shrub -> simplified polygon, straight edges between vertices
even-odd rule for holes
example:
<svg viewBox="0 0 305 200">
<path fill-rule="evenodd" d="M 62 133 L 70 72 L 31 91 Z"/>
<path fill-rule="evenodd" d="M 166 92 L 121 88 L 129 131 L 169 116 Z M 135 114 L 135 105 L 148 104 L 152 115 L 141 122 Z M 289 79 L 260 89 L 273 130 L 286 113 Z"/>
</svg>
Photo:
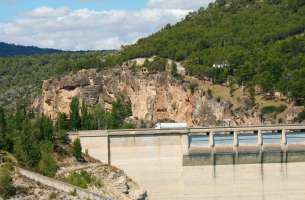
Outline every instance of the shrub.
<svg viewBox="0 0 305 200">
<path fill-rule="evenodd" d="M 275 106 L 267 106 L 262 108 L 261 111 L 263 115 L 270 114 L 277 114 L 281 113 L 285 111 L 287 107 L 286 105 L 281 105 L 277 107 Z"/>
<path fill-rule="evenodd" d="M 212 98 L 213 96 L 212 90 L 210 89 L 208 89 L 207 92 L 207 96 L 208 98 Z"/>
<path fill-rule="evenodd" d="M 121 128 L 124 129 L 135 129 L 136 128 L 135 124 L 129 123 L 124 123 Z"/>
<path fill-rule="evenodd" d="M 56 172 L 57 172 L 58 168 L 57 164 L 53 157 L 52 157 L 50 153 L 46 153 L 44 152 L 43 151 L 41 160 L 39 161 L 38 168 L 39 172 L 43 174 L 44 175 L 51 177 L 55 176 Z"/>
<path fill-rule="evenodd" d="M 156 56 L 152 62 L 147 62 L 144 64 L 144 68 L 145 67 L 151 72 L 162 72 L 166 70 L 167 60 L 163 58 L 157 57 Z"/>
<path fill-rule="evenodd" d="M 189 85 L 189 89 L 190 88 L 192 94 L 194 94 L 195 91 L 198 87 L 198 83 L 194 83 L 196 82 L 192 83 Z"/>
<path fill-rule="evenodd" d="M 86 172 L 88 171 L 81 170 L 80 172 L 74 172 L 68 175 L 70 176 L 66 177 L 66 181 L 73 185 L 86 189 L 87 189 L 89 185 L 94 184 L 95 184 L 96 180 L 94 176 L 90 173 Z"/>
<path fill-rule="evenodd" d="M 82 150 L 81 143 L 79 138 L 77 138 L 73 143 L 72 147 L 73 155 L 78 161 L 82 161 Z"/>
<path fill-rule="evenodd" d="M 49 200 L 56 199 L 57 199 L 57 193 L 52 192 L 49 197 Z"/>
<path fill-rule="evenodd" d="M 296 120 L 300 122 L 304 121 L 305 119 L 305 110 L 301 112 L 298 114 L 298 115 Z"/>
<path fill-rule="evenodd" d="M 1 198 L 6 199 L 15 194 L 16 190 L 13 184 L 12 171 L 12 167 L 8 165 L 7 165 L 0 167 L 0 197 L 3 197 Z"/>
</svg>

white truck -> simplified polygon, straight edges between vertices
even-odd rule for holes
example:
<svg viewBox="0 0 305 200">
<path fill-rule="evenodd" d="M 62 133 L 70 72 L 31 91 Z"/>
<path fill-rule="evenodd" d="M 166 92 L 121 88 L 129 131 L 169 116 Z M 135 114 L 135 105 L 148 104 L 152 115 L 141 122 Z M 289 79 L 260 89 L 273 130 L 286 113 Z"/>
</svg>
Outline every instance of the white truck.
<svg viewBox="0 0 305 200">
<path fill-rule="evenodd" d="M 187 123 L 157 123 L 154 128 L 157 129 L 183 129 L 188 128 Z"/>
</svg>

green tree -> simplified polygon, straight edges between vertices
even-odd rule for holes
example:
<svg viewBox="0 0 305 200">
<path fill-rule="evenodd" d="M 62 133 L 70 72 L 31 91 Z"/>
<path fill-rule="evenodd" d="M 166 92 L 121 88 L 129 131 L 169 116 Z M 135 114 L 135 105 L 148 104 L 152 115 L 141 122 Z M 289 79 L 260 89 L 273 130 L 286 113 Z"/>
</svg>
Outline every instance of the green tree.
<svg viewBox="0 0 305 200">
<path fill-rule="evenodd" d="M 129 103 L 126 103 L 121 100 L 117 100 L 112 103 L 112 114 L 111 118 L 113 127 L 111 128 L 120 128 L 124 123 L 125 118 L 132 115 L 132 112 L 131 107 Z"/>
<path fill-rule="evenodd" d="M 83 98 L 81 109 L 81 129 L 85 130 L 89 130 L 90 128 L 90 119 L 91 121 L 90 117 L 91 118 L 88 112 L 88 108 L 86 103 L 84 99 Z"/>
<path fill-rule="evenodd" d="M 73 142 L 72 147 L 73 156 L 79 161 L 82 161 L 82 148 L 81 143 L 79 138 L 78 138 Z"/>
<path fill-rule="evenodd" d="M 69 121 L 67 115 L 64 113 L 58 113 L 57 119 L 56 122 L 56 127 L 57 131 L 62 130 L 68 130 L 69 128 Z"/>
<path fill-rule="evenodd" d="M 47 140 L 52 141 L 53 139 L 53 123 L 51 119 L 43 115 L 36 119 L 36 121 L 35 128 L 36 126 L 39 130 L 39 134 L 35 137 L 38 137 L 37 140 Z"/>
<path fill-rule="evenodd" d="M 255 88 L 253 86 L 249 86 L 248 90 L 249 94 L 249 101 L 250 99 L 248 107 L 249 106 L 251 109 L 254 105 L 255 107 L 256 102 L 255 95 Z"/>
<path fill-rule="evenodd" d="M 75 96 L 72 100 L 70 107 L 70 112 L 71 110 L 70 117 L 72 129 L 77 130 L 81 127 L 81 118 L 79 112 L 79 99 L 76 97 Z"/>
<path fill-rule="evenodd" d="M 3 149 L 7 150 L 8 148 L 7 133 L 6 135 L 7 128 L 5 116 L 4 110 L 0 107 L 0 149 Z"/>
<path fill-rule="evenodd" d="M 261 86 L 262 90 L 266 93 L 267 92 L 272 92 L 274 88 L 273 84 L 269 84 L 275 81 L 273 78 L 272 74 L 268 71 L 266 71 L 260 74 L 257 74 L 255 78 L 256 79 L 256 83 Z"/>
<path fill-rule="evenodd" d="M 52 153 L 46 152 L 42 152 L 41 155 L 41 159 L 38 164 L 38 171 L 44 175 L 51 177 L 55 176 L 56 172 L 57 172 L 58 168 L 57 164 L 55 160 L 51 154 Z"/>
<path fill-rule="evenodd" d="M 35 135 L 39 135 L 39 129 L 38 129 L 34 127 L 33 126 L 29 120 L 27 120 L 23 125 L 22 131 L 17 131 L 18 138 L 17 136 L 14 143 L 14 153 L 19 162 L 26 167 L 31 169 L 35 167 L 39 161 L 41 156 L 40 152 L 40 148 L 38 142 L 35 137 Z"/>
<path fill-rule="evenodd" d="M 14 124 L 16 129 L 20 130 L 22 129 L 22 125 L 24 122 L 26 118 L 26 106 L 23 101 L 19 100 L 17 103 L 16 107 L 15 120 L 15 124 Z"/>
<path fill-rule="evenodd" d="M 108 124 L 107 116 L 108 114 L 101 105 L 97 104 L 93 109 L 93 120 L 90 122 L 92 123 L 91 126 L 92 127 L 99 130 L 107 128 Z"/>
<path fill-rule="evenodd" d="M 291 97 L 295 100 L 300 100 L 304 101 L 305 97 L 305 78 L 304 80 L 305 74 L 305 68 L 303 69 L 297 70 L 294 72 L 292 77 L 291 80 L 288 81 L 289 89 L 290 89 L 289 93 L 290 97 Z"/>
<path fill-rule="evenodd" d="M 0 197 L 3 197 L 1 198 L 6 199 L 15 194 L 16 190 L 13 184 L 12 171 L 12 170 L 11 166 L 6 165 L 4 166 L 0 166 Z"/>
</svg>

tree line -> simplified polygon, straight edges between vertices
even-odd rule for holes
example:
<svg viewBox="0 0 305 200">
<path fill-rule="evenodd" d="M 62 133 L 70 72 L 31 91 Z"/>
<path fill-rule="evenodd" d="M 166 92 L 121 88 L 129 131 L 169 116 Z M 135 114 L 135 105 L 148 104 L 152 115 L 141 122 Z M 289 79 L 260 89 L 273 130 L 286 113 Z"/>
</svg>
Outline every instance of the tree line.
<svg viewBox="0 0 305 200">
<path fill-rule="evenodd" d="M 57 119 L 52 120 L 46 116 L 39 114 L 35 114 L 29 111 L 23 103 L 18 103 L 15 112 L 7 112 L 2 108 L 0 106 L 0 150 L 12 153 L 17 159 L 19 165 L 38 172 L 48 176 L 54 176 L 56 173 L 58 168 L 58 164 L 54 156 L 56 154 L 62 154 L 62 146 L 70 143 L 67 137 L 67 131 L 72 130 L 108 129 L 109 128 L 113 129 L 124 128 L 133 128 L 134 124 L 126 123 L 125 119 L 132 114 L 131 111 L 130 104 L 124 102 L 120 100 L 112 102 L 112 111 L 105 111 L 101 106 L 97 106 L 91 110 L 87 106 L 84 100 L 82 101 L 81 106 L 78 98 L 73 98 L 71 105 L 71 112 L 68 116 L 59 112 Z M 77 160 L 82 161 L 81 144 L 77 139 L 72 146 L 71 154 L 75 156 Z"/>
<path fill-rule="evenodd" d="M 164 58 L 168 58 L 180 61 L 186 66 L 187 74 L 201 78 L 208 77 L 218 84 L 229 82 L 233 85 L 237 84 L 241 86 L 245 86 L 250 90 L 256 86 L 260 86 L 263 93 L 272 93 L 279 91 L 293 100 L 298 101 L 300 100 L 304 102 L 305 94 L 305 79 L 303 78 L 305 74 L 305 38 L 304 34 L 305 0 L 273 0 L 261 1 L 239 0 L 218 0 L 214 3 L 212 3 L 206 8 L 202 8 L 195 12 L 191 13 L 182 21 L 174 25 L 168 25 L 158 32 L 146 38 L 140 39 L 136 44 L 125 47 L 118 57 L 122 60 L 126 60 L 139 57 L 159 56 Z M 223 67 L 212 67 L 214 65 Z"/>
<path fill-rule="evenodd" d="M 111 55 L 112 51 L 101 51 L 99 52 L 67 52 L 52 54 L 29 56 L 0 57 L 0 106 L 13 110 L 15 109 L 17 100 L 22 99 L 30 104 L 35 97 L 41 94 L 41 90 L 43 81 L 52 78 L 65 75 L 82 69 L 95 68 L 102 70 L 103 69 L 111 67 L 115 65 Z M 105 55 L 109 55 L 109 59 L 105 59 Z"/>
</svg>

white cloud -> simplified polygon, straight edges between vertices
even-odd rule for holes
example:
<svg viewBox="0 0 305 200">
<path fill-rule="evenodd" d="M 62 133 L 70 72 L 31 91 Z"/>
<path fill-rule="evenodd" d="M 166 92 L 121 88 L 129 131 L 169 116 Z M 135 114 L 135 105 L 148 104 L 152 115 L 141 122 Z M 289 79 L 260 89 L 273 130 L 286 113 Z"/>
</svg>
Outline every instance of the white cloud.
<svg viewBox="0 0 305 200">
<path fill-rule="evenodd" d="M 32 17 L 55 17 L 64 15 L 68 14 L 69 10 L 68 7 L 56 8 L 58 9 L 47 7 L 42 7 L 35 9 L 30 12 L 26 13 L 25 16 Z"/>
<path fill-rule="evenodd" d="M 186 1 L 160 0 L 150 0 L 147 7 L 141 10 L 133 11 L 112 10 L 108 11 L 100 11 L 85 9 L 72 10 L 67 7 L 57 8 L 43 7 L 35 9 L 22 15 L 16 20 L 5 23 L 0 23 L 0 41 L 28 45 L 33 45 L 41 47 L 56 48 L 68 50 L 82 50 L 111 49 L 118 48 L 122 45 L 129 44 L 134 42 L 141 37 L 146 36 L 158 30 L 165 25 L 169 23 L 175 23 L 181 19 L 194 8 L 201 6 L 195 6 L 203 1 L 196 0 L 188 7 L 183 6 Z M 175 1 L 177 7 L 172 7 Z"/>
<path fill-rule="evenodd" d="M 148 3 L 148 7 L 151 8 L 158 8 L 175 9 L 197 9 L 203 6 L 207 6 L 211 1 L 212 0 L 149 0 Z"/>
</svg>

